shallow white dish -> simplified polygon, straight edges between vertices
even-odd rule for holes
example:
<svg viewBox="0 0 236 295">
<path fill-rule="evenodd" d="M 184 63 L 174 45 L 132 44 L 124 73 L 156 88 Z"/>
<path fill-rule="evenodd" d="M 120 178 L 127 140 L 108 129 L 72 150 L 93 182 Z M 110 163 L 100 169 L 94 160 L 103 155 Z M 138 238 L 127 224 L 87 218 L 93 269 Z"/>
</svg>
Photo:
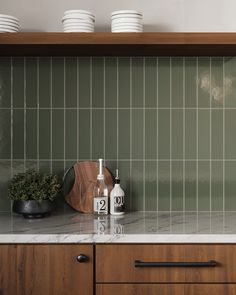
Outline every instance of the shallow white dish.
<svg viewBox="0 0 236 295">
<path fill-rule="evenodd" d="M 94 25 L 94 22 L 81 19 L 67 19 L 63 21 L 63 24 L 73 24 L 71 23 L 76 24 L 83 24 Z"/>
<path fill-rule="evenodd" d="M 141 24 L 143 23 L 142 19 L 130 18 L 122 18 L 120 19 L 118 18 L 111 21 L 112 24 L 121 24 L 125 23 L 130 24 Z"/>
<path fill-rule="evenodd" d="M 93 30 L 89 30 L 81 29 L 83 30 L 73 29 L 65 29 L 64 32 L 69 32 L 67 33 L 72 32 L 87 33 L 91 33 L 95 31 Z"/>
<path fill-rule="evenodd" d="M 132 27 L 139 28 L 143 28 L 143 25 L 141 24 L 111 24 L 111 26 L 115 28 L 118 27 L 123 28 L 127 27 L 128 28 Z"/>
<path fill-rule="evenodd" d="M 68 15 L 67 17 L 67 15 L 62 18 L 62 22 L 64 22 L 66 20 L 73 19 L 71 20 L 75 19 L 78 19 L 84 21 L 91 22 L 95 22 L 95 19 L 91 17 L 85 15 L 75 14 L 73 15 Z"/>
<path fill-rule="evenodd" d="M 4 31 L 4 29 L 16 31 L 19 31 L 19 28 L 12 27 L 10 26 L 0 25 L 0 29 L 3 29 Z"/>
<path fill-rule="evenodd" d="M 19 25 L 13 23 L 5 22 L 0 20 L 0 25 L 5 26 L 9 26 L 15 28 L 19 28 Z"/>
<path fill-rule="evenodd" d="M 91 16 L 95 18 L 95 16 L 92 12 L 85 10 L 79 10 L 75 9 L 77 10 L 68 10 L 64 12 L 64 15 L 75 14 L 73 13 L 79 14 L 83 14 Z"/>
<path fill-rule="evenodd" d="M 130 30 L 132 29 L 127 30 L 121 29 L 123 30 L 118 30 L 114 29 L 116 30 L 112 30 L 112 32 L 117 33 L 121 33 L 126 32 L 124 33 L 129 33 L 138 32 L 136 33 L 140 32 L 143 32 L 143 30 Z"/>
<path fill-rule="evenodd" d="M 118 15 L 123 14 L 130 14 L 141 15 L 142 17 L 142 13 L 138 11 L 134 10 L 117 10 L 119 11 L 115 11 L 111 13 L 111 16 L 117 15 L 120 14 Z"/>
<path fill-rule="evenodd" d="M 19 31 L 5 29 L 0 29 L 0 33 L 16 33 Z"/>
<path fill-rule="evenodd" d="M 6 19 L 13 20 L 17 22 L 19 22 L 19 20 L 15 17 L 10 15 L 0 14 L 0 18 Z"/>
<path fill-rule="evenodd" d="M 67 26 L 65 27 L 64 25 L 63 29 L 65 30 L 69 30 L 67 29 L 71 30 L 69 29 L 76 30 L 89 30 L 94 31 L 94 28 L 89 27 L 85 27 L 71 26 Z"/>
</svg>

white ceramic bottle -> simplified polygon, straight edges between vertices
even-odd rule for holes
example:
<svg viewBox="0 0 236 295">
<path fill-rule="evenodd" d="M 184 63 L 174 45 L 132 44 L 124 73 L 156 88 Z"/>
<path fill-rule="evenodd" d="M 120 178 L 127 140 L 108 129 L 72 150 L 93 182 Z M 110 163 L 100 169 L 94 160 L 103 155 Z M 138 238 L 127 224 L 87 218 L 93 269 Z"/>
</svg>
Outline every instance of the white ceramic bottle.
<svg viewBox="0 0 236 295">
<path fill-rule="evenodd" d="M 124 196 L 125 198 L 124 192 L 120 185 L 120 180 L 118 170 L 117 168 L 116 170 L 115 185 L 110 194 L 110 214 L 115 215 L 121 215 L 125 213 L 124 206 Z"/>
</svg>

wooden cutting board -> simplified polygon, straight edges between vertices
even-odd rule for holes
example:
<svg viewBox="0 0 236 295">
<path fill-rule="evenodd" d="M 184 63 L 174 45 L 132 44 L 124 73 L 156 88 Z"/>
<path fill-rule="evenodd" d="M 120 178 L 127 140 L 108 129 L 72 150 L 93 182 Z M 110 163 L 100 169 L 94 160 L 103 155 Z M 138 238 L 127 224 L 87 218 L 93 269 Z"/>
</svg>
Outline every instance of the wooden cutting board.
<svg viewBox="0 0 236 295">
<path fill-rule="evenodd" d="M 65 197 L 66 202 L 74 209 L 80 212 L 87 213 L 93 213 L 93 190 L 97 180 L 98 168 L 98 163 L 91 161 L 86 161 L 77 163 L 73 166 L 74 172 L 74 182 L 73 186 L 71 190 Z M 105 166 L 104 171 L 104 175 L 106 184 L 110 193 L 113 187 L 113 179 L 111 173 Z"/>
</svg>

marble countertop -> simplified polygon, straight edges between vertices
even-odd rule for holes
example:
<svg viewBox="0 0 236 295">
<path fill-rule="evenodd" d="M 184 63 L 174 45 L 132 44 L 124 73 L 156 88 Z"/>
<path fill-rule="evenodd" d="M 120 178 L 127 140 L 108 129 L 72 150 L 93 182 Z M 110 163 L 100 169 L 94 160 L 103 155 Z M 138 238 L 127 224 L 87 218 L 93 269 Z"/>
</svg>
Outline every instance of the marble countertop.
<svg viewBox="0 0 236 295">
<path fill-rule="evenodd" d="M 57 213 L 49 217 L 42 219 L 29 220 L 17 215 L 12 215 L 4 213 L 0 214 L 0 243 L 236 243 L 236 212 L 158 212 L 138 212 L 128 213 L 121 217 L 111 216 L 97 217 L 74 212 L 65 212 L 63 213 Z"/>
</svg>

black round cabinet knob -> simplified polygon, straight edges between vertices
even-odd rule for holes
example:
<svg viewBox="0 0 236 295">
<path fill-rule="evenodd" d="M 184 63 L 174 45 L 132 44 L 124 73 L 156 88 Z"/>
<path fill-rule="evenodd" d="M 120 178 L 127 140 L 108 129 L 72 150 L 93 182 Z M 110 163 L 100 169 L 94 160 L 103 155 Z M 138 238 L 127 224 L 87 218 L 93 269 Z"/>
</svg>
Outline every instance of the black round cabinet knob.
<svg viewBox="0 0 236 295">
<path fill-rule="evenodd" d="M 88 261 L 88 257 L 87 256 L 83 254 L 79 254 L 76 258 L 76 260 L 80 263 L 82 263 Z"/>
</svg>

